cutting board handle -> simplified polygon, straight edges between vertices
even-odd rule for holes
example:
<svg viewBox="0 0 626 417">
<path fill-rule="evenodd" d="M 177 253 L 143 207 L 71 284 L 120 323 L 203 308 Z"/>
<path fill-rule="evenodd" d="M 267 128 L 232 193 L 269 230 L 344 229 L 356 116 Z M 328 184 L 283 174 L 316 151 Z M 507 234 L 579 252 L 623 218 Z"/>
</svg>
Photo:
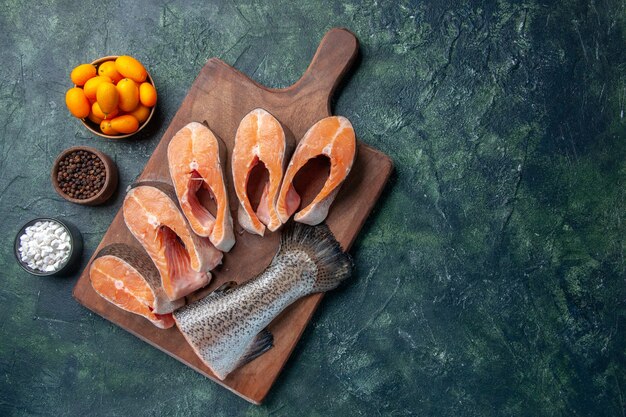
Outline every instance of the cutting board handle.
<svg viewBox="0 0 626 417">
<path fill-rule="evenodd" d="M 354 61 L 358 53 L 359 44 L 355 35 L 346 29 L 340 28 L 334 28 L 325 34 L 312 60 L 307 69 L 300 79 L 288 89 L 300 96 L 313 96 L 306 98 L 320 100 L 330 107 L 330 100 L 335 89 Z"/>
</svg>

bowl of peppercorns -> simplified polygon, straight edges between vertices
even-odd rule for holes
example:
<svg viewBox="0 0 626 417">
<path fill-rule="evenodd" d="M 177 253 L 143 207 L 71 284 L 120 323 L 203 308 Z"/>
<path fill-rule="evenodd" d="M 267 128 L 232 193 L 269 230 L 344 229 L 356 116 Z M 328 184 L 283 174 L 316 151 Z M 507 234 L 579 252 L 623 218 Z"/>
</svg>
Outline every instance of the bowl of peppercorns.
<svg viewBox="0 0 626 417">
<path fill-rule="evenodd" d="M 58 194 L 70 202 L 83 205 L 95 205 L 102 204 L 110 198 L 116 189 L 118 181 L 118 172 L 115 163 L 105 154 L 94 148 L 83 146 L 78 146 L 64 150 L 56 159 L 52 167 L 51 176 L 53 185 Z"/>
</svg>

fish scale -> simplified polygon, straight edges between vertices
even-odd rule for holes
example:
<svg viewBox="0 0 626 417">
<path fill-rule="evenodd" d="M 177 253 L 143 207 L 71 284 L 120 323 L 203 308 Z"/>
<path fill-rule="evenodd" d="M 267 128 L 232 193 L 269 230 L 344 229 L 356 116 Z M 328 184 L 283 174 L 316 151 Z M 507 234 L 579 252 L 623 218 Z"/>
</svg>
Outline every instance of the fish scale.
<svg viewBox="0 0 626 417">
<path fill-rule="evenodd" d="M 312 227 L 299 224 L 286 230 L 281 238 L 280 248 L 268 268 L 258 276 L 233 289 L 213 292 L 206 297 L 174 312 L 174 318 L 179 328 L 198 356 L 220 379 L 224 379 L 233 370 L 262 353 L 271 347 L 272 339 L 264 329 L 288 306 L 298 299 L 311 293 L 327 291 L 334 288 L 351 274 L 352 266 L 351 258 L 345 254 L 326 225 Z"/>
</svg>

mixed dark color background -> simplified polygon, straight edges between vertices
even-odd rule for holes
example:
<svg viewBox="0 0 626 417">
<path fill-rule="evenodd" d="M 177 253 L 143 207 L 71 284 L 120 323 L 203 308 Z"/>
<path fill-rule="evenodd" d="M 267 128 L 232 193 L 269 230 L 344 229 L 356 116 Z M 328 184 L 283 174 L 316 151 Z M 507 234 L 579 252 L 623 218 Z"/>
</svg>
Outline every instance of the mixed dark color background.
<svg viewBox="0 0 626 417">
<path fill-rule="evenodd" d="M 0 4 L 0 223 L 0 415 L 109 416 L 179 415 L 244 416 L 626 416 L 626 264 L 625 260 L 626 204 L 626 3 L 617 0 L 540 2 L 504 0 L 496 2 L 310 1 L 297 5 L 235 0 L 172 2 L 43 1 L 38 3 L 2 0 Z M 361 140 L 391 155 L 397 171 L 352 250 L 357 266 L 352 282 L 326 298 L 263 407 L 255 407 L 78 305 L 70 295 L 76 278 L 35 278 L 18 269 L 10 248 L 19 226 L 35 216 L 58 216 L 77 224 L 85 236 L 84 266 L 120 205 L 124 189 L 140 172 L 206 59 L 215 55 L 269 87 L 288 87 L 303 73 L 325 31 L 338 25 L 352 30 L 361 41 L 360 59 L 335 99 L 334 112 L 350 118 Z M 143 61 L 155 79 L 159 94 L 158 112 L 150 127 L 133 140 L 111 141 L 94 138 L 65 110 L 64 95 L 73 66 L 108 54 L 131 54 Z M 120 191 L 110 204 L 92 209 L 69 204 L 54 193 L 48 177 L 54 156 L 71 145 L 92 145 L 115 157 L 121 173 Z"/>
</svg>

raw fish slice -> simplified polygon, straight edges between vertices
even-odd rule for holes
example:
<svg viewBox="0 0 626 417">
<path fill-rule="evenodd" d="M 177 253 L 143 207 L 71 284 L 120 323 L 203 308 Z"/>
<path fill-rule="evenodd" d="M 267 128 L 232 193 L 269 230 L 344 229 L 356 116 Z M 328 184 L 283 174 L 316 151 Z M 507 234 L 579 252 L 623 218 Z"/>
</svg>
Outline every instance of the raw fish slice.
<svg viewBox="0 0 626 417">
<path fill-rule="evenodd" d="M 113 244 L 107 246 L 100 251 L 90 266 L 89 273 L 91 285 L 98 294 L 121 309 L 144 317 L 160 328 L 168 328 L 174 326 L 174 321 L 171 312 L 185 304 L 183 299 L 171 302 L 166 296 L 160 284 L 159 274 L 152 261 L 144 252 L 124 244 Z"/>
<path fill-rule="evenodd" d="M 216 248 L 227 253 L 231 249 L 235 242 L 233 230 L 233 223 L 230 211 L 224 173 L 224 165 L 226 161 L 226 148 L 219 138 L 207 127 L 201 123 L 191 122 L 177 132 L 168 145 L 168 160 L 170 175 L 174 184 L 180 206 L 193 231 L 200 236 L 208 237 Z M 215 216 L 198 200 L 197 192 L 202 188 L 206 189 L 210 194 L 216 205 L 216 212 Z"/>
<path fill-rule="evenodd" d="M 175 301 L 208 284 L 211 277 L 210 271 L 222 262 L 222 253 L 213 246 L 209 239 L 195 235 L 189 227 L 177 204 L 174 189 L 168 184 L 156 182 L 145 182 L 137 185 L 128 192 L 123 205 L 124 220 L 130 231 L 142 245 L 154 263 L 161 276 L 161 284 L 168 298 Z"/>
<path fill-rule="evenodd" d="M 249 232 L 263 236 L 266 227 L 271 231 L 275 231 L 282 225 L 275 207 L 285 166 L 294 144 L 290 135 L 286 134 L 279 121 L 266 111 L 262 109 L 255 109 L 246 115 L 242 120 L 237 130 L 232 156 L 232 170 L 234 186 L 239 203 L 238 214 L 238 220 L 240 225 Z M 248 190 L 251 173 L 254 167 L 259 163 L 263 164 L 268 173 L 267 183 L 258 185 L 264 189 L 257 208 L 253 209 Z"/>
<path fill-rule="evenodd" d="M 333 116 L 322 119 L 310 128 L 299 143 L 289 164 L 286 171 L 276 205 L 277 212 L 281 222 L 286 223 L 289 218 L 297 209 L 300 204 L 300 198 L 293 184 L 294 179 L 299 170 L 310 160 L 321 155 L 330 158 L 330 173 L 321 190 L 311 203 L 295 214 L 294 221 L 314 225 L 321 223 L 327 217 L 330 206 L 334 200 L 342 184 L 348 175 L 355 159 L 356 149 L 356 140 L 353 127 L 347 118 L 339 116 Z"/>
<path fill-rule="evenodd" d="M 273 336 L 264 328 L 288 306 L 300 298 L 313 293 L 328 291 L 335 288 L 352 273 L 352 262 L 350 256 L 345 254 L 326 225 L 312 227 L 300 224 L 296 224 L 282 233 L 280 248 L 268 268 L 258 276 L 233 289 L 217 291 L 194 303 L 183 307 L 173 313 L 177 326 L 198 356 L 218 378 L 223 380 L 233 370 L 260 355 L 272 346 Z"/>
</svg>

